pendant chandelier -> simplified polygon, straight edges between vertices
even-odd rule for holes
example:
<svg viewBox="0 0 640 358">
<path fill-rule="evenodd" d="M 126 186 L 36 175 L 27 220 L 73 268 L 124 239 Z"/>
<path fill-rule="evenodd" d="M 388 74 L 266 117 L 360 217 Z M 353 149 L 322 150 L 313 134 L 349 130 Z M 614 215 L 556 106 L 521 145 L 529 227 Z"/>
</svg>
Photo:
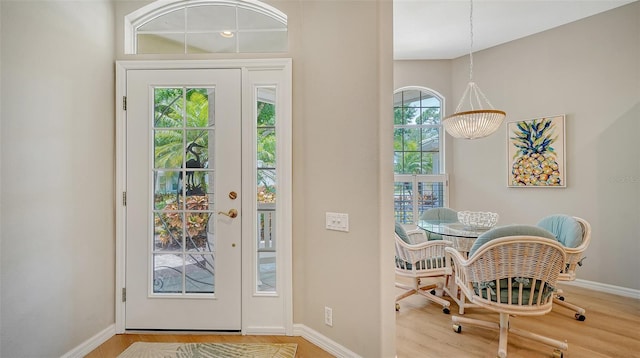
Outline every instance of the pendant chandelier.
<svg viewBox="0 0 640 358">
<path fill-rule="evenodd" d="M 444 118 L 442 123 L 446 131 L 455 138 L 474 139 L 485 137 L 495 132 L 500 126 L 506 116 L 505 112 L 494 108 L 484 94 L 473 80 L 473 0 L 470 0 L 470 53 L 469 82 L 456 108 L 455 113 Z"/>
</svg>

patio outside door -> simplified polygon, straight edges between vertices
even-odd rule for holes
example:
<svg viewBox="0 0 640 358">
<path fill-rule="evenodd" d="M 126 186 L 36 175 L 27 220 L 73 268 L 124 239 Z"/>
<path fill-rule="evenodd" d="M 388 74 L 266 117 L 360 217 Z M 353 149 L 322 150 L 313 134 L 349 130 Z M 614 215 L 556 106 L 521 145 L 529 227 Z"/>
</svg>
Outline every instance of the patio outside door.
<svg viewBox="0 0 640 358">
<path fill-rule="evenodd" d="M 241 69 L 188 69 L 184 70 L 128 70 L 126 77 L 127 98 L 126 123 L 126 274 L 125 329 L 197 330 L 215 330 L 236 331 L 241 329 L 241 114 Z"/>
</svg>

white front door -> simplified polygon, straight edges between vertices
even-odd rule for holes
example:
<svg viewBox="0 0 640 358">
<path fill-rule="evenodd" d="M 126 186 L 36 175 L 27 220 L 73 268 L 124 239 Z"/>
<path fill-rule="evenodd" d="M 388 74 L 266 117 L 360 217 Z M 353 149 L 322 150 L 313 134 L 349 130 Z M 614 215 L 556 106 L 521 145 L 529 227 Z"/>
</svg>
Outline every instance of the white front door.
<svg viewBox="0 0 640 358">
<path fill-rule="evenodd" d="M 128 70 L 126 74 L 127 107 L 126 112 L 126 199 L 125 278 L 126 284 L 125 329 L 206 330 L 241 330 L 241 324 L 241 152 L 241 69 L 187 69 L 183 70 Z"/>
</svg>

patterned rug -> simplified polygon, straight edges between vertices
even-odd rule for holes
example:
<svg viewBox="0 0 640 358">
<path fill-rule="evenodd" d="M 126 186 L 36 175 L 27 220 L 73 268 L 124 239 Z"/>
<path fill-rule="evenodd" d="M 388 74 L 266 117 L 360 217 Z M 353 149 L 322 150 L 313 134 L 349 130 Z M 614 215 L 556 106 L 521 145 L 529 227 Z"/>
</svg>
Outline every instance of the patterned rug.
<svg viewBox="0 0 640 358">
<path fill-rule="evenodd" d="M 142 342 L 135 342 L 117 357 L 120 358 L 294 358 L 297 348 L 297 343 L 279 343 L 275 344 L 267 343 L 164 343 Z"/>
</svg>

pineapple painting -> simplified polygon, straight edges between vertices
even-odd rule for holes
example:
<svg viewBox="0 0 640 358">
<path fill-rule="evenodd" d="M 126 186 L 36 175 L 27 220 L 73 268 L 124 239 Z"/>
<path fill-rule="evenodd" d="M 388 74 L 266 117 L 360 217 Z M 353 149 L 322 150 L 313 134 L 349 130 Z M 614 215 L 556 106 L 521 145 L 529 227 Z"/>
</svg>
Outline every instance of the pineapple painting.
<svg viewBox="0 0 640 358">
<path fill-rule="evenodd" d="M 509 186 L 519 187 L 528 186 L 564 187 L 564 165 L 563 161 L 564 155 L 564 116 L 549 117 L 509 123 L 509 138 L 510 142 L 509 149 L 510 167 Z"/>
</svg>

